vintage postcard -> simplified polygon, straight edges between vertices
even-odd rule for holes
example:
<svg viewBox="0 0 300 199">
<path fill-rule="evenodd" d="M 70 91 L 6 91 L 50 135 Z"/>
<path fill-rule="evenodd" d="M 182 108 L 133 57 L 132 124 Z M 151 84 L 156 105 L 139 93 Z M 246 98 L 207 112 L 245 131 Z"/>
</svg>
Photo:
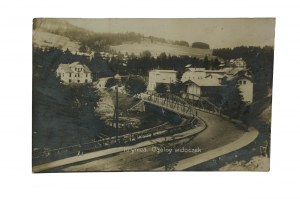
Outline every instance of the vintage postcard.
<svg viewBox="0 0 300 199">
<path fill-rule="evenodd" d="M 32 141 L 32 169 L 34 173 L 53 172 L 115 171 L 270 171 L 270 163 L 271 109 L 275 26 L 275 18 L 176 19 L 66 19 L 38 18 L 33 20 L 33 96 Z"/>
</svg>

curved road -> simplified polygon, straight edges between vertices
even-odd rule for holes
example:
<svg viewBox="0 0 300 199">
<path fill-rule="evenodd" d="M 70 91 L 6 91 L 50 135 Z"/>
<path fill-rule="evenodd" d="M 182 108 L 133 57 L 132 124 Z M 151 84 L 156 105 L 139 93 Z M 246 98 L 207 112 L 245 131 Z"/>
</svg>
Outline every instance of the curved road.
<svg viewBox="0 0 300 199">
<path fill-rule="evenodd" d="M 185 147 L 191 149 L 201 149 L 201 152 L 188 152 L 176 153 L 176 155 L 169 155 L 176 164 L 184 163 L 184 167 L 178 168 L 178 170 L 189 167 L 187 160 L 193 160 L 191 164 L 197 164 L 197 157 L 202 154 L 206 154 L 208 160 L 214 157 L 218 157 L 218 153 L 222 156 L 226 150 L 227 153 L 247 145 L 257 137 L 257 131 L 253 132 L 247 132 L 228 120 L 212 114 L 199 111 L 198 114 L 206 123 L 207 127 L 204 131 L 196 135 Z M 78 163 L 75 165 L 62 168 L 63 171 L 106 171 L 147 170 L 151 170 L 156 169 L 160 170 L 164 168 L 164 162 L 161 158 L 155 147 L 151 146 L 147 146 L 138 151 L 124 151 L 116 154 L 110 157 L 95 159 L 85 163 Z M 209 151 L 214 151 L 214 154 L 210 157 Z M 202 156 L 202 159 L 199 158 L 200 163 L 204 161 Z"/>
</svg>

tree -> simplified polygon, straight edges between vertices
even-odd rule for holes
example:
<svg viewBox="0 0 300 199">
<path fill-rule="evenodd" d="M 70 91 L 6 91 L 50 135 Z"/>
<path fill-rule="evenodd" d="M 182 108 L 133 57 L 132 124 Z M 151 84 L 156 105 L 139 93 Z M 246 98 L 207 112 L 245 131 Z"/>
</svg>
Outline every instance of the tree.
<svg viewBox="0 0 300 199">
<path fill-rule="evenodd" d="M 142 78 L 138 77 L 132 77 L 126 81 L 125 85 L 125 89 L 128 94 L 133 95 L 141 93 L 146 91 L 146 84 L 144 80 Z"/>
<path fill-rule="evenodd" d="M 208 46 L 210 45 L 202 42 L 195 42 L 193 43 L 192 44 L 192 48 L 208 49 L 211 48 Z"/>
<path fill-rule="evenodd" d="M 218 70 L 219 68 L 220 63 L 218 59 L 217 58 L 213 60 L 212 67 L 213 70 Z"/>
<path fill-rule="evenodd" d="M 182 90 L 183 86 L 181 81 L 176 81 L 175 84 L 171 84 L 170 87 L 170 92 L 177 95 L 180 94 L 181 90 Z"/>
<path fill-rule="evenodd" d="M 185 46 L 189 47 L 189 43 L 185 41 L 174 41 L 173 44 L 176 45 Z"/>
<path fill-rule="evenodd" d="M 141 75 L 148 75 L 148 71 L 152 69 L 154 65 L 155 60 L 151 55 L 150 51 L 147 50 L 143 52 L 140 55 L 140 59 L 138 61 L 138 74 Z"/>
<path fill-rule="evenodd" d="M 231 83 L 226 89 L 224 93 L 223 98 L 222 113 L 226 115 L 227 115 L 232 118 L 239 118 L 241 112 L 245 106 L 246 105 L 240 92 L 240 91 L 237 86 L 236 87 L 234 83 Z"/>
<path fill-rule="evenodd" d="M 105 86 L 108 88 L 113 87 L 113 86 L 117 85 L 118 81 L 114 78 L 109 78 L 111 79 L 108 79 Z"/>
<path fill-rule="evenodd" d="M 139 55 L 143 58 L 150 58 L 151 56 L 151 52 L 148 50 L 144 51 Z"/>
<path fill-rule="evenodd" d="M 158 84 L 155 89 L 156 92 L 159 93 L 166 93 L 168 89 L 166 85 L 167 84 Z"/>
<path fill-rule="evenodd" d="M 207 69 L 209 68 L 209 61 L 207 56 L 206 55 L 203 62 L 203 66 Z"/>
<path fill-rule="evenodd" d="M 79 49 L 80 52 L 87 52 L 87 47 L 85 45 L 81 45 Z"/>
</svg>

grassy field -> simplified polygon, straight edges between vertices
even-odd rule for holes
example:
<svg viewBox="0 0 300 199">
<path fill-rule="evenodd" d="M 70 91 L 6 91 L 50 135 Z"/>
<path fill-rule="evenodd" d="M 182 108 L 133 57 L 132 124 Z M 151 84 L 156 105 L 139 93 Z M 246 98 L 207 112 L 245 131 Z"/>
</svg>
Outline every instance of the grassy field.
<svg viewBox="0 0 300 199">
<path fill-rule="evenodd" d="M 181 56 L 183 55 L 195 57 L 200 58 L 204 58 L 207 54 L 208 58 L 212 56 L 212 50 L 208 49 L 204 49 L 194 48 L 183 46 L 169 44 L 159 43 L 144 42 L 140 43 L 132 43 L 124 44 L 116 46 L 111 46 L 111 48 L 117 52 L 124 54 L 127 52 L 129 54 L 134 53 L 132 54 L 138 55 L 142 52 L 147 50 L 151 52 L 152 56 L 158 56 L 163 52 L 165 52 L 168 56 L 168 54 L 177 56 Z"/>
<path fill-rule="evenodd" d="M 36 47 L 44 48 L 49 47 L 55 47 L 61 49 L 65 51 L 67 48 L 72 52 L 78 52 L 80 47 L 78 43 L 74 42 L 73 42 L 67 37 L 62 36 L 47 32 L 39 31 L 34 31 L 33 34 L 33 45 Z"/>
</svg>

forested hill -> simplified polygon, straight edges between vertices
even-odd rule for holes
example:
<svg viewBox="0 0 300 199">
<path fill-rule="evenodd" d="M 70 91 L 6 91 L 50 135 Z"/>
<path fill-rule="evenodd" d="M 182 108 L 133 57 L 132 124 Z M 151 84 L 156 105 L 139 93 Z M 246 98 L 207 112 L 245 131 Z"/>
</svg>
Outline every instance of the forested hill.
<svg viewBox="0 0 300 199">
<path fill-rule="evenodd" d="M 78 27 L 73 25 L 62 19 L 34 19 L 33 28 L 36 31 L 41 31 L 48 32 L 69 38 L 70 40 L 88 45 L 92 45 L 94 42 L 99 44 L 106 45 L 118 45 L 124 42 L 130 41 L 139 42 L 143 37 L 143 35 L 136 33 L 131 32 L 127 33 L 98 33 Z"/>
<path fill-rule="evenodd" d="M 209 49 L 209 45 L 205 43 L 201 42 L 195 42 L 190 45 L 187 41 L 177 40 L 174 41 L 152 36 L 144 36 L 143 34 L 131 32 L 121 33 L 98 33 L 75 26 L 69 23 L 63 19 L 34 19 L 33 23 L 33 27 L 34 31 L 39 32 L 43 32 L 50 33 L 64 37 L 70 39 L 70 41 L 78 43 L 80 47 L 79 51 L 83 52 L 88 51 L 107 51 L 110 46 L 116 46 L 126 44 L 139 44 L 146 41 L 146 42 L 150 41 L 151 43 L 164 44 L 172 45 L 182 47 L 190 47 L 204 49 Z"/>
</svg>

